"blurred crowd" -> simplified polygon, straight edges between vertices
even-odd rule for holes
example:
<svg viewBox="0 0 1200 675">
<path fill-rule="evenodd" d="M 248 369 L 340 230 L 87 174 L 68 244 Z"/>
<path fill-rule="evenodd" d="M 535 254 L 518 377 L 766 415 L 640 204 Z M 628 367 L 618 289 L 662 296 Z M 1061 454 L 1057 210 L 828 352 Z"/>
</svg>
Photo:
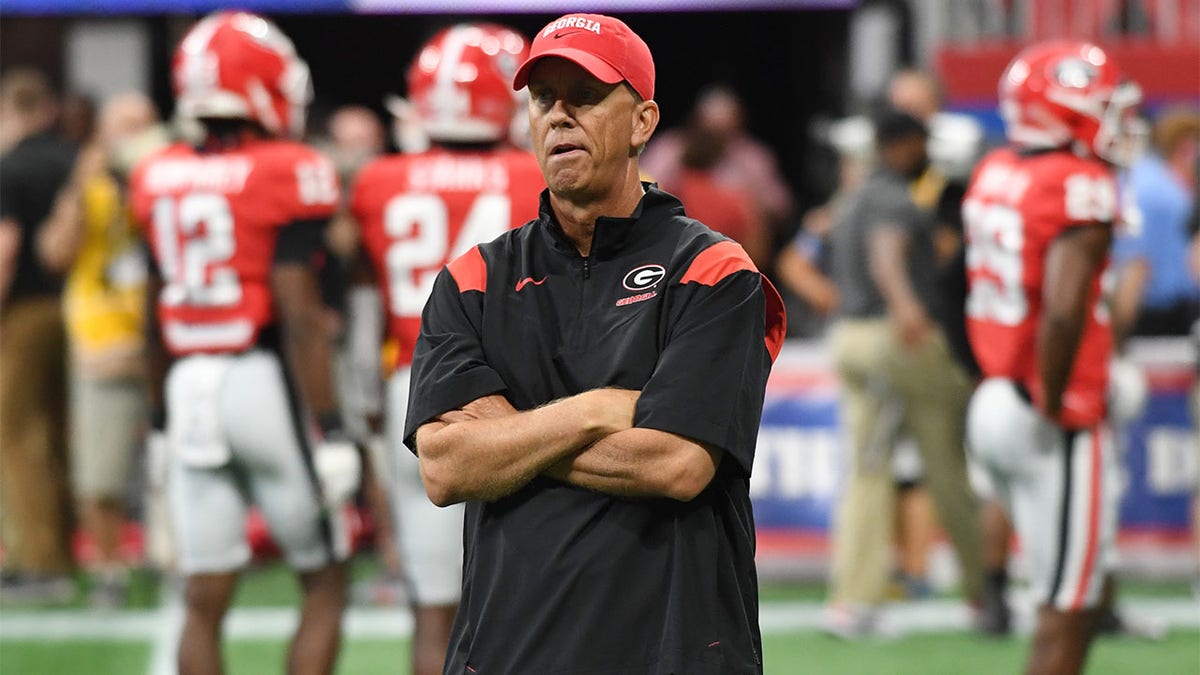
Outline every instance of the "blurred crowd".
<svg viewBox="0 0 1200 675">
<path fill-rule="evenodd" d="M 990 143 L 973 117 L 944 111 L 937 82 L 925 72 L 898 71 L 877 100 L 860 102 L 861 113 L 816 130 L 833 151 L 836 189 L 825 203 L 800 212 L 772 148 L 754 138 L 736 88 L 717 82 L 699 92 L 685 125 L 657 133 L 642 155 L 645 177 L 680 197 L 690 215 L 742 244 L 755 264 L 790 294 L 792 337 L 827 338 L 845 389 L 850 436 L 862 409 L 878 406 L 890 412 L 895 434 L 854 443 L 856 470 L 846 479 L 833 536 L 831 627 L 846 637 L 872 631 L 870 608 L 887 598 L 929 596 L 931 546 L 944 530 L 956 550 L 968 600 L 983 603 L 989 560 L 962 443 L 964 409 L 978 371 L 966 340 L 963 311 L 966 283 L 961 202 L 971 171 Z M 150 99 L 133 92 L 96 101 L 81 93 L 59 94 L 38 71 L 12 67 L 0 79 L 0 140 L 3 211 L 0 229 L 0 523 L 4 554 L 0 599 L 65 603 L 80 592 L 72 573 L 85 567 L 90 602 L 99 607 L 121 606 L 136 559 L 129 522 L 139 521 L 148 560 L 169 570 L 172 550 L 161 501 L 163 459 L 144 443 L 147 409 L 142 387 L 145 250 L 129 220 L 124 196 L 129 172 L 140 157 L 189 132 L 185 125 L 164 122 Z M 1196 203 L 1200 118 L 1195 108 L 1161 110 L 1147 121 L 1144 150 L 1122 177 L 1124 216 L 1113 251 L 1110 305 L 1117 336 L 1190 334 L 1200 313 L 1200 244 Z M 338 108 L 311 131 L 309 141 L 332 158 L 346 186 L 365 163 L 389 151 L 418 152 L 428 145 L 408 101 L 392 97 L 387 120 L 360 105 Z M 369 485 L 361 502 L 377 521 L 377 549 L 385 561 L 384 582 L 361 590 L 364 601 L 395 601 L 401 594 L 384 497 Z M 907 238 L 866 237 L 861 223 L 881 216 L 903 221 Z M 894 331 L 911 351 L 901 363 L 880 363 L 882 337 Z M 356 246 L 352 224 L 331 228 L 328 247 L 337 254 Z M 348 336 L 339 359 L 361 360 Z M 355 299 L 333 297 L 329 305 L 340 310 Z M 355 404 L 368 411 L 379 402 Z"/>
</svg>

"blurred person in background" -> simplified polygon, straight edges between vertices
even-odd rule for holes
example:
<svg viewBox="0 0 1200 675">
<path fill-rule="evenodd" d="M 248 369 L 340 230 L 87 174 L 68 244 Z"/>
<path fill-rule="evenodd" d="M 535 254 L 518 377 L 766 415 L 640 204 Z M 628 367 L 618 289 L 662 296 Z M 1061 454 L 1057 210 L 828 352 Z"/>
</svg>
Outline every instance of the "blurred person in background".
<svg viewBox="0 0 1200 675">
<path fill-rule="evenodd" d="M 308 70 L 288 38 L 273 23 L 247 12 L 216 12 L 191 27 L 177 49 L 172 67 L 179 114 L 199 121 L 207 134 L 198 146 L 176 143 L 140 162 L 131 179 L 131 210 L 154 250 L 146 293 L 158 306 L 147 313 L 148 391 L 152 425 L 170 447 L 168 486 L 181 573 L 185 576 L 185 619 L 177 656 L 180 673 L 222 673 L 221 634 L 241 569 L 251 560 L 244 524 L 251 503 L 259 506 L 271 535 L 300 580 L 303 606 L 287 659 L 288 673 L 332 673 L 340 644 L 350 542 L 343 508 L 358 489 L 360 454 L 345 432 L 334 391 L 332 326 L 321 296 L 318 267 L 324 258 L 324 231 L 338 205 L 340 191 L 334 164 L 315 150 L 292 140 L 303 134 L 304 114 L 312 94 Z"/>
<path fill-rule="evenodd" d="M 895 493 L 892 471 L 892 451 L 901 432 L 912 436 L 924 459 L 925 479 L 958 555 L 968 602 L 979 601 L 979 547 L 975 499 L 968 486 L 963 441 L 964 408 L 971 387 L 967 376 L 952 358 L 944 334 L 934 320 L 943 299 L 936 284 L 935 225 L 933 217 L 914 203 L 909 187 L 926 169 L 926 127 L 911 115 L 888 109 L 873 120 L 880 164 L 846 207 L 832 234 L 833 275 L 839 291 L 839 318 L 832 337 L 836 365 L 843 382 L 845 419 L 851 441 L 847 483 L 840 497 L 833 529 L 833 567 L 825 630 L 850 639 L 881 632 L 878 610 L 886 595 L 895 522 Z"/>
<path fill-rule="evenodd" d="M 750 195 L 763 223 L 771 237 L 775 236 L 793 215 L 793 197 L 778 168 L 778 162 L 773 150 L 749 134 L 744 127 L 744 111 L 742 102 L 733 90 L 723 85 L 715 85 L 701 91 L 686 127 L 664 131 L 647 146 L 640 162 L 641 170 L 653 180 L 663 185 L 676 185 L 684 168 L 684 157 L 688 144 L 688 135 L 697 131 L 707 134 L 715 141 L 720 141 L 721 153 L 709 169 L 716 182 Z M 769 251 L 774 242 L 768 241 Z"/>
<path fill-rule="evenodd" d="M 359 604 L 390 605 L 404 601 L 403 576 L 389 503 L 390 485 L 389 465 L 377 437 L 380 431 L 382 410 L 381 354 L 378 339 L 383 323 L 380 295 L 373 278 L 358 262 L 360 238 L 358 226 L 349 211 L 349 192 L 343 194 L 339 209 L 327 231 L 326 241 L 330 254 L 322 280 L 327 303 L 337 318 L 335 372 L 339 403 L 347 433 L 361 446 L 368 450 L 363 483 L 363 495 L 372 523 L 375 550 L 383 564 L 379 576 L 361 579 L 352 587 L 351 600 Z M 342 185 L 351 185 L 364 167 L 386 152 L 387 140 L 384 124 L 371 109 L 358 105 L 347 105 L 335 109 L 327 122 L 325 140 L 320 146 L 335 164 Z"/>
<path fill-rule="evenodd" d="M 763 221 L 763 216 L 756 204 L 752 193 L 743 187 L 729 185 L 720 181 L 715 169 L 727 151 L 727 145 L 731 137 L 693 122 L 684 131 L 684 143 L 678 171 L 672 174 L 668 180 L 658 180 L 661 189 L 675 195 L 685 206 L 688 216 L 698 220 L 741 244 L 759 269 L 769 269 L 771 236 Z"/>
<path fill-rule="evenodd" d="M 791 242 L 781 249 L 775 262 L 775 272 L 783 286 L 804 301 L 813 316 L 796 316 L 790 313 L 789 330 L 793 330 L 805 319 L 816 326 L 808 328 L 807 333 L 822 335 L 838 308 L 838 291 L 830 275 L 829 242 L 834 224 L 842 217 L 845 208 L 872 170 L 875 150 L 871 122 L 864 116 L 855 116 L 832 122 L 821 134 L 836 154 L 837 177 L 833 193 L 826 202 L 810 209 L 802 216 L 800 228 Z"/>
<path fill-rule="evenodd" d="M 327 152 L 337 168 L 341 179 L 348 185 L 361 168 L 385 152 L 387 144 L 387 139 L 382 121 L 375 112 L 363 106 L 349 105 L 336 109 L 329 119 L 328 126 L 329 145 Z"/>
<path fill-rule="evenodd" d="M 937 286 L 944 297 L 935 316 L 956 361 L 972 380 L 978 379 L 979 369 L 967 339 L 964 307 L 967 285 L 961 203 L 971 171 L 980 154 L 983 133 L 978 123 L 970 116 L 943 112 L 940 86 L 930 74 L 919 70 L 901 69 L 890 78 L 886 92 L 888 104 L 893 108 L 911 115 L 925 124 L 929 132 L 927 143 L 928 165 L 918 178 L 911 183 L 910 192 L 915 204 L 935 218 L 934 243 L 937 272 Z M 897 476 L 897 543 L 900 554 L 898 574 L 899 587 L 907 595 L 926 595 L 929 589 L 928 570 L 930 553 L 940 528 L 931 495 L 923 482 L 924 466 L 917 448 L 909 442 L 897 446 L 895 461 L 901 472 Z"/>
<path fill-rule="evenodd" d="M 1189 220 L 1196 207 L 1197 163 L 1200 159 L 1200 114 L 1194 109 L 1176 109 L 1163 112 L 1154 124 L 1152 135 L 1152 150 L 1133 163 L 1129 170 L 1127 183 L 1137 214 L 1117 238 L 1113 253 L 1118 282 L 1113 299 L 1113 326 L 1121 328 L 1116 336 L 1119 341 L 1128 335 L 1163 336 L 1187 336 L 1200 314 L 1200 284 L 1189 272 L 1188 258 L 1190 247 Z"/>
<path fill-rule="evenodd" d="M 392 494 L 401 557 L 415 619 L 412 653 L 414 675 L 435 675 L 442 672 L 463 582 L 463 505 L 439 508 L 427 498 L 416 456 L 403 446 L 407 399 L 427 395 L 422 391 L 409 391 L 411 363 L 424 307 L 440 269 L 460 254 L 536 217 L 543 179 L 535 156 L 510 142 L 511 119 L 521 111 L 511 81 L 517 67 L 528 55 L 528 41 L 513 29 L 493 24 L 461 24 L 442 30 L 420 49 L 407 74 L 408 98 L 433 146 L 424 152 L 392 155 L 367 165 L 355 182 L 350 211 L 361 226 L 363 247 L 387 307 L 387 334 L 394 368 L 387 377 L 386 444 L 379 460 Z"/>
<path fill-rule="evenodd" d="M 62 97 L 61 108 L 58 125 L 61 135 L 69 142 L 78 148 L 82 148 L 93 140 L 96 132 L 97 114 L 97 108 L 96 101 L 92 96 L 85 93 L 73 92 Z"/>
<path fill-rule="evenodd" d="M 97 557 L 92 568 L 94 606 L 109 607 L 123 604 L 129 573 L 120 549 L 131 464 L 144 433 L 146 414 L 142 376 L 145 261 L 139 236 L 127 218 L 124 181 L 130 165 L 129 147 L 140 142 L 142 153 L 154 149 L 144 141 L 158 122 L 158 113 L 149 99 L 142 94 L 132 93 L 111 97 L 102 107 L 97 134 L 80 152 L 71 189 L 60 194 L 60 202 L 47 226 L 65 230 L 63 238 L 70 241 L 72 261 L 63 299 L 70 358 L 71 479 L 81 523 L 95 542 Z M 158 142 L 165 142 L 161 128 Z"/>
<path fill-rule="evenodd" d="M 973 394 L 968 413 L 969 442 L 1015 526 L 1029 567 L 1031 593 L 1038 603 L 1036 628 L 1025 672 L 1031 675 L 1081 673 L 1098 625 L 1114 559 L 1119 494 L 1117 456 L 1107 419 L 1112 334 L 1107 313 L 1096 311 L 1118 211 L 1118 193 L 1113 167 L 1131 160 L 1130 119 L 1141 97 L 1136 85 L 1125 83 L 1115 60 L 1093 44 L 1055 40 L 1030 46 L 1014 57 L 1000 80 L 1000 107 L 1010 145 L 990 153 L 975 171 L 964 202 L 969 290 L 966 308 L 970 341 L 986 378 Z"/>
<path fill-rule="evenodd" d="M 0 80 L 0 147 L 8 148 L 0 160 L 0 440 L 0 532 L 6 549 L 4 574 L 0 579 L 0 595 L 3 599 L 60 602 L 70 599 L 76 590 L 69 575 L 73 563 L 69 547 L 70 505 L 66 466 L 66 341 L 61 308 L 62 281 L 72 254 L 69 240 L 45 225 L 61 189 L 71 180 L 76 150 L 53 130 L 57 116 L 56 98 L 46 78 L 39 71 L 13 67 Z"/>
</svg>

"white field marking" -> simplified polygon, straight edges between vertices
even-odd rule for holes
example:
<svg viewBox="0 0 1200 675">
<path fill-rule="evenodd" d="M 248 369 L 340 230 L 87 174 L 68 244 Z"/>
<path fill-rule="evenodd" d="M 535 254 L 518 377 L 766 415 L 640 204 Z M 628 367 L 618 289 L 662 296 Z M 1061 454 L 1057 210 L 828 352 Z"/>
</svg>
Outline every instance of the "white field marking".
<svg viewBox="0 0 1200 675">
<path fill-rule="evenodd" d="M 147 671 L 148 675 L 175 675 L 177 671 L 176 655 L 179 637 L 184 623 L 185 615 L 182 594 L 182 585 L 178 583 L 168 583 L 163 586 L 164 600 L 158 611 L 158 624 L 152 638 L 152 649 L 149 667 Z"/>
<path fill-rule="evenodd" d="M 5 610 L 0 616 L 0 641 L 111 641 L 134 642 L 156 640 L 169 626 L 177 632 L 179 624 L 170 622 L 164 609 L 104 612 L 88 610 L 36 611 Z M 970 630 L 970 617 L 962 603 L 950 600 L 898 603 L 888 606 L 883 619 L 904 633 L 954 632 Z M 287 639 L 297 626 L 298 614 L 292 607 L 272 608 L 237 608 L 232 611 L 226 623 L 225 633 L 229 640 L 268 640 Z M 409 610 L 400 608 L 351 608 L 346 612 L 343 635 L 347 639 L 381 639 L 404 638 L 411 636 L 412 622 Z M 764 634 L 782 634 L 818 630 L 822 625 L 822 604 L 815 602 L 772 602 L 761 605 L 760 624 Z M 1120 603 L 1122 610 L 1139 617 L 1156 618 L 1177 629 L 1200 629 L 1200 607 L 1192 598 L 1123 598 Z"/>
</svg>

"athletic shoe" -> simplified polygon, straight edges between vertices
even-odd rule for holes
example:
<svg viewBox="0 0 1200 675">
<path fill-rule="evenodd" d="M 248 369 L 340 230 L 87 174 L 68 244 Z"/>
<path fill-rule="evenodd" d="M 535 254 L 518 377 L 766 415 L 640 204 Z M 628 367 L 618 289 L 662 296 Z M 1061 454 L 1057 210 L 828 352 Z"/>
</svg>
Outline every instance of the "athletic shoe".
<svg viewBox="0 0 1200 675">
<path fill-rule="evenodd" d="M 871 639 L 892 639 L 898 636 L 894 628 L 884 622 L 881 611 L 876 607 L 853 604 L 835 604 L 826 606 L 823 611 L 821 631 L 828 635 L 849 641 Z"/>
<path fill-rule="evenodd" d="M 1098 620 L 1096 631 L 1098 636 L 1108 636 L 1121 637 L 1155 642 L 1164 640 L 1168 631 L 1168 626 L 1166 622 L 1160 619 L 1152 617 L 1136 617 L 1125 614 L 1119 614 L 1111 608 L 1101 614 Z"/>
<path fill-rule="evenodd" d="M 43 605 L 56 605 L 67 604 L 75 598 L 76 588 L 74 580 L 69 576 L 19 572 L 0 573 L 0 600 L 16 604 Z"/>
<path fill-rule="evenodd" d="M 1004 596 L 998 593 L 985 591 L 983 600 L 973 606 L 975 610 L 974 624 L 976 631 L 985 636 L 994 637 L 1006 637 L 1012 632 L 1012 614 L 1010 606 Z"/>
<path fill-rule="evenodd" d="M 92 588 L 89 594 L 89 601 L 92 608 L 100 610 L 110 610 L 122 608 L 126 605 L 130 583 L 128 570 L 122 569 L 97 571 L 93 576 Z"/>
</svg>

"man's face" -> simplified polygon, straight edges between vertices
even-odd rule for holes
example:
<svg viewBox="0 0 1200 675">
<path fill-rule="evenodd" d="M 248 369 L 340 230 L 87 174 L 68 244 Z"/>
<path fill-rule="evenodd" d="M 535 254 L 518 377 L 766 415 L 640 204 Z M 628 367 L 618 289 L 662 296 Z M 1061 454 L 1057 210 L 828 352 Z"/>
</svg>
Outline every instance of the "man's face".
<svg viewBox="0 0 1200 675">
<path fill-rule="evenodd" d="M 629 87 L 622 84 L 605 84 L 576 64 L 560 57 L 547 57 L 536 63 L 531 72 L 529 82 L 529 113 L 533 148 L 551 193 L 564 196 L 600 196 L 608 193 L 626 180 L 629 160 L 650 136 L 639 122 L 639 110 L 645 104 L 637 100 Z"/>
</svg>

